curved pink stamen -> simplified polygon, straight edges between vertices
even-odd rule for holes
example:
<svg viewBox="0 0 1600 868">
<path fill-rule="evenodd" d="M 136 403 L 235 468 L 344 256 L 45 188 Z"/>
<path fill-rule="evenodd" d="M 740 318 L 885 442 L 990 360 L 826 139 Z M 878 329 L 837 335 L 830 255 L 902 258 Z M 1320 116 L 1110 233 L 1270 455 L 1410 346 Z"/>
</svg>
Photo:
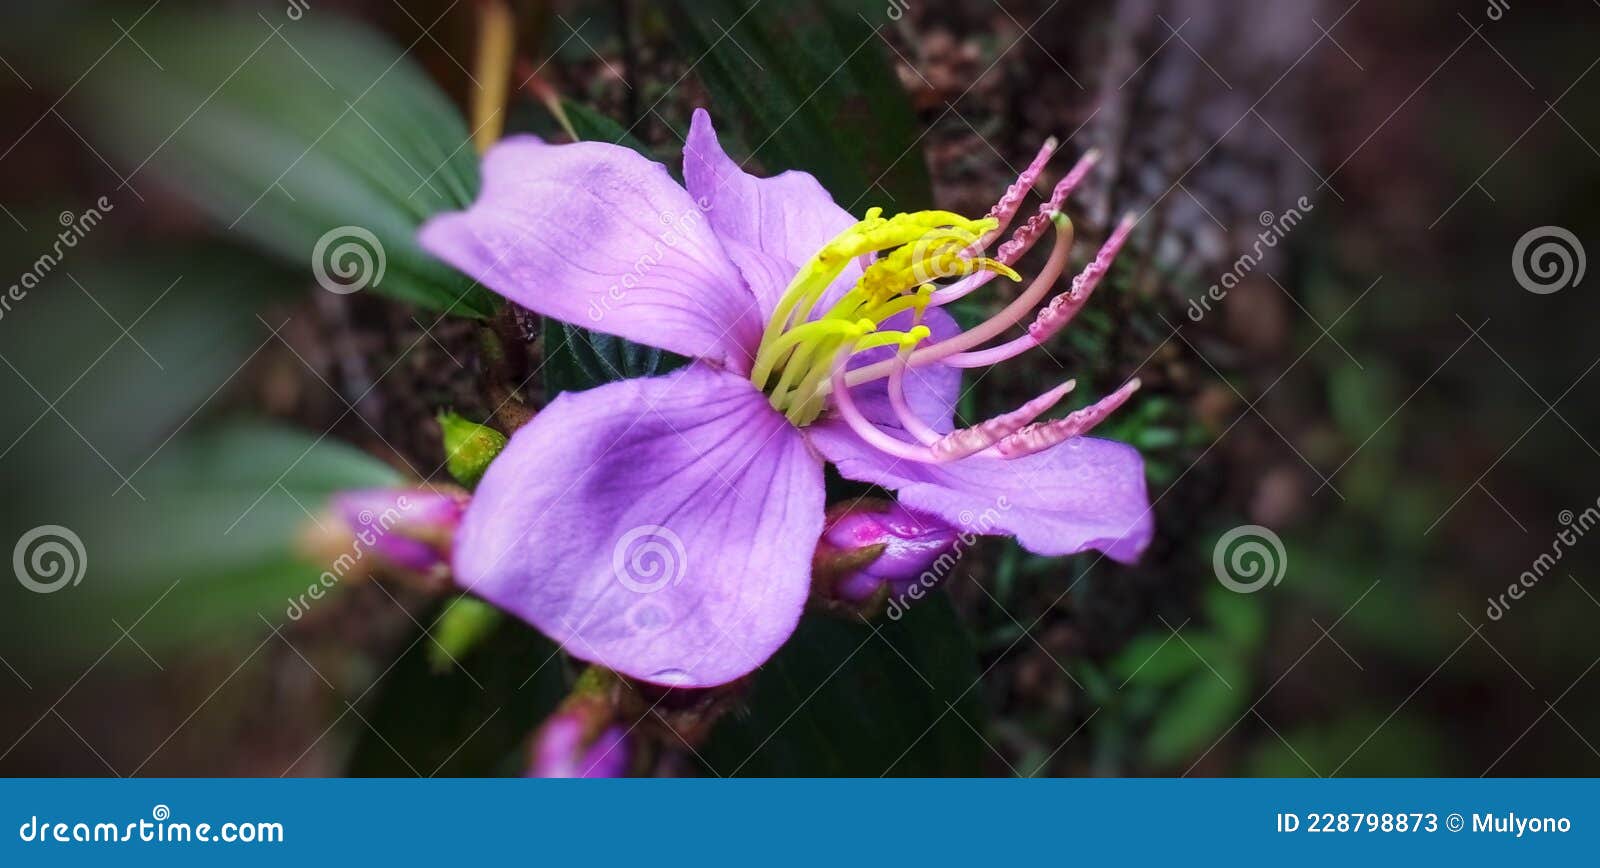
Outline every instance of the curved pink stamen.
<svg viewBox="0 0 1600 868">
<path fill-rule="evenodd" d="M 954 354 L 942 359 L 943 364 L 959 368 L 985 367 L 1007 360 L 1044 343 L 1066 326 L 1086 304 L 1090 296 L 1103 278 L 1128 238 L 1136 218 L 1129 214 L 1117 226 L 1085 269 L 1074 278 L 1070 289 L 1055 298 L 1039 312 L 1025 334 L 1004 344 L 982 350 Z"/>
<path fill-rule="evenodd" d="M 1052 219 L 1050 214 L 1061 211 L 1066 198 L 1085 180 L 1089 172 L 1097 164 L 1100 155 L 1097 149 L 1091 149 L 1085 153 L 1053 190 L 1050 199 L 1041 205 L 1038 211 L 1016 231 L 1011 239 L 999 248 L 996 257 L 1007 263 L 1014 262 L 1041 237 Z"/>
<path fill-rule="evenodd" d="M 941 435 L 917 416 L 910 407 L 904 392 L 904 376 L 909 367 L 909 352 L 901 352 L 897 356 L 887 384 L 890 401 L 897 419 L 905 430 L 926 445 L 933 446 L 941 439 Z"/>
<path fill-rule="evenodd" d="M 1053 190 L 1049 199 L 1041 205 L 1037 213 L 1016 230 L 1011 239 L 1001 245 L 995 257 L 1001 263 L 1010 266 L 1027 253 L 1043 234 L 1051 219 L 1050 214 L 1061 211 L 1064 201 L 1083 181 L 1099 159 L 1099 151 L 1092 149 L 1084 154 Z M 994 272 L 983 271 L 934 291 L 930 300 L 931 305 L 940 306 L 957 300 L 984 286 L 996 277 Z M 991 234 L 979 240 L 986 247 L 1010 223 L 1008 216 L 1005 223 Z"/>
<path fill-rule="evenodd" d="M 1052 407 L 1075 386 L 1075 381 L 1069 380 L 1039 396 L 1035 397 L 1018 408 L 971 427 L 957 430 L 929 445 L 933 455 L 947 461 L 957 460 L 984 450 L 1023 428 Z"/>
<path fill-rule="evenodd" d="M 1036 453 L 1091 430 L 1125 402 L 1141 385 L 1136 377 L 1110 395 L 1091 405 L 1076 411 L 1061 419 L 1029 425 L 1001 439 L 993 448 L 993 452 L 1000 458 L 1013 459 Z"/>
<path fill-rule="evenodd" d="M 880 430 L 860 412 L 852 397 L 847 383 L 845 362 L 850 355 L 846 352 L 836 365 L 831 378 L 834 396 L 834 406 L 839 415 L 864 442 L 876 449 L 897 458 L 920 463 L 942 463 L 927 446 L 909 443 L 898 439 Z"/>
<path fill-rule="evenodd" d="M 981 236 L 966 249 L 965 253 L 970 256 L 975 255 L 984 250 L 1008 228 L 1029 192 L 1036 183 L 1045 166 L 1057 147 L 1057 140 L 1052 136 L 1045 141 L 1034 158 L 1019 175 L 1015 182 L 1008 187 L 986 216 L 999 220 L 996 227 Z"/>
<path fill-rule="evenodd" d="M 996 316 L 967 331 L 913 352 L 908 362 L 913 368 L 937 362 L 948 356 L 969 350 L 998 336 L 1029 313 L 1049 290 L 1066 266 L 1070 247 L 1071 223 L 1063 218 L 1057 225 L 1056 240 L 1050 256 L 1040 272 L 1024 291 Z M 892 373 L 896 360 L 887 360 L 851 370 L 848 380 L 851 385 L 856 385 L 885 377 Z"/>
</svg>

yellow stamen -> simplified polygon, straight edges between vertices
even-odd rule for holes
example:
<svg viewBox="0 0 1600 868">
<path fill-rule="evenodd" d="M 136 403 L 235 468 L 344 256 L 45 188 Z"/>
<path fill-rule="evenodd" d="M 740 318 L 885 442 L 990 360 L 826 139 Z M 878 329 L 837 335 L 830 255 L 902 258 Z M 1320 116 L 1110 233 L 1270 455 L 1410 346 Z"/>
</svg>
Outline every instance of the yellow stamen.
<svg viewBox="0 0 1600 868">
<path fill-rule="evenodd" d="M 856 322 L 847 322 L 839 320 L 819 320 L 803 324 L 781 334 L 771 343 L 762 346 L 751 374 L 752 381 L 759 387 L 763 387 L 772 370 L 784 353 L 808 340 L 837 335 L 866 334 L 875 328 L 875 322 L 864 319 Z"/>
<path fill-rule="evenodd" d="M 804 381 L 794 391 L 795 400 L 791 402 L 786 415 L 793 424 L 803 426 L 813 421 L 822 413 L 825 392 L 819 387 L 831 376 L 836 365 L 845 364 L 850 357 L 860 352 L 886 345 L 898 345 L 901 352 L 909 351 L 932 334 L 927 327 L 919 325 L 907 331 L 877 332 L 861 340 L 849 343 L 834 353 L 827 364 L 815 364 Z"/>
<path fill-rule="evenodd" d="M 919 321 L 929 302 L 933 289 L 932 284 L 922 284 L 913 295 L 900 296 L 869 309 L 863 316 L 881 323 L 906 310 L 916 309 Z"/>
<path fill-rule="evenodd" d="M 798 270 L 776 305 L 765 330 L 750 377 L 755 386 L 768 392 L 770 402 L 798 425 L 809 424 L 821 411 L 825 384 L 838 360 L 860 351 L 888 345 L 913 345 L 927 338 L 929 329 L 920 325 L 907 331 L 879 331 L 883 322 L 909 310 L 920 324 L 938 280 L 989 271 L 1020 279 L 1009 267 L 993 259 L 962 255 L 998 222 L 993 218 L 971 220 L 946 211 L 910 212 L 883 218 L 881 208 L 871 208 L 865 218 L 834 236 Z M 868 254 L 879 254 L 854 285 L 817 318 L 812 311 L 849 264 Z"/>
</svg>

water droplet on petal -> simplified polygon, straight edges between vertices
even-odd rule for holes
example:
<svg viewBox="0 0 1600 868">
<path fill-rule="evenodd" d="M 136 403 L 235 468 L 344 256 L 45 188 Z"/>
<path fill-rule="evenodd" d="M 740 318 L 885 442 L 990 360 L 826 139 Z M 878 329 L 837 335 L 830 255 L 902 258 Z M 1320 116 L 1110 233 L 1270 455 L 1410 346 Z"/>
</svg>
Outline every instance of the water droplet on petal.
<svg viewBox="0 0 1600 868">
<path fill-rule="evenodd" d="M 678 686 L 691 683 L 692 679 L 689 673 L 683 670 L 674 668 L 668 668 L 650 674 L 647 680 L 669 686 Z"/>
</svg>

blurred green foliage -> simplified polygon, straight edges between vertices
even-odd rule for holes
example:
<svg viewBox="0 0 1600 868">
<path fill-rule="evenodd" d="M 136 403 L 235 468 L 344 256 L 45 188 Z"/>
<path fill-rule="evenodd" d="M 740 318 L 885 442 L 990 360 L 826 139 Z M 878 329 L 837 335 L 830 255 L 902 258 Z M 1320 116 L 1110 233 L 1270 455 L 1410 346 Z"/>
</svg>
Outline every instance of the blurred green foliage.
<svg viewBox="0 0 1600 868">
<path fill-rule="evenodd" d="M 478 191 L 477 163 L 466 126 L 457 110 L 401 47 L 359 24 L 319 11 L 315 26 L 273 22 L 241 11 L 200 14 L 176 10 L 152 14 L 141 21 L 138 41 L 163 59 L 159 69 L 138 52 L 112 52 L 77 94 L 100 139 L 119 157 L 135 186 L 148 182 L 147 167 L 226 229 L 240 231 L 293 267 L 321 267 L 325 282 L 362 286 L 429 309 L 484 317 L 494 310 L 494 296 L 421 250 L 416 229 L 431 215 L 467 207 Z M 73 29 L 43 47 L 56 53 L 46 67 L 69 77 L 96 60 L 83 54 L 91 43 Z M 360 262 L 338 245 L 354 240 L 364 248 L 372 263 Z M 355 269 L 353 282 L 341 280 L 341 269 Z"/>
</svg>

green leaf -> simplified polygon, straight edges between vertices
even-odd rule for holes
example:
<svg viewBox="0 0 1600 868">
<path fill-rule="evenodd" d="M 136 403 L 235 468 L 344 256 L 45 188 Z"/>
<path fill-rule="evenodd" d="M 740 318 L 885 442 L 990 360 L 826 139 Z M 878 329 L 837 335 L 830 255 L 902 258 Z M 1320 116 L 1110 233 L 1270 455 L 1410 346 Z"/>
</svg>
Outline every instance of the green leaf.
<svg viewBox="0 0 1600 868">
<path fill-rule="evenodd" d="M 1202 661 L 1170 632 L 1162 633 L 1144 633 L 1132 641 L 1111 661 L 1110 672 L 1121 682 L 1144 686 L 1161 687 L 1182 679 L 1203 666 Z"/>
<path fill-rule="evenodd" d="M 756 148 L 752 155 L 769 174 L 793 168 L 813 173 L 842 206 L 856 213 L 876 204 L 891 212 L 926 208 L 932 203 L 931 186 L 920 150 L 915 116 L 875 27 L 861 13 L 869 7 L 849 0 L 823 0 L 805 4 L 763 3 L 752 0 L 676 0 L 667 5 L 667 17 L 684 58 L 699 58 L 693 68 L 712 95 L 711 114 L 723 124 L 719 132 L 736 133 Z M 881 16 L 881 8 L 871 7 L 868 16 Z"/>
<path fill-rule="evenodd" d="M 0 466 L 0 485 L 35 492 L 35 503 L 68 500 L 73 493 L 134 498 L 122 481 L 131 476 L 136 487 L 147 460 L 198 410 L 225 404 L 227 387 L 245 378 L 235 375 L 251 357 L 280 346 L 271 329 L 284 325 L 283 315 L 259 320 L 256 312 L 289 296 L 294 286 L 279 269 L 240 267 L 251 262 L 247 252 L 229 244 L 169 246 L 98 259 L 84 245 L 4 316 L 4 358 L 15 373 L 0 366 L 0 400 L 9 410 L 0 417 L 0 449 L 15 450 Z M 6 246 L 10 253 L 48 249 L 51 240 L 29 235 Z M 55 214 L 22 214 L 29 228 L 56 230 Z M 106 218 L 121 219 L 119 209 Z M 46 407 L 52 401 L 60 417 Z"/>
<path fill-rule="evenodd" d="M 1195 674 L 1177 690 L 1161 709 L 1146 736 L 1145 745 L 1145 761 L 1152 766 L 1167 767 L 1189 760 L 1211 744 L 1239 718 L 1247 703 L 1248 696 L 1244 670 L 1228 661 L 1217 659 L 1211 661 L 1221 675 L 1206 669 Z"/>
<path fill-rule="evenodd" d="M 548 393 L 552 396 L 563 391 L 580 391 L 618 380 L 653 376 L 673 370 L 686 362 L 681 357 L 606 334 L 587 330 L 547 318 L 542 325 L 546 360 L 543 372 Z"/>
<path fill-rule="evenodd" d="M 352 448 L 298 431 L 261 424 L 238 424 L 171 442 L 138 480 L 139 495 L 125 490 L 115 497 L 77 498 L 49 514 L 81 541 L 86 565 L 80 585 L 8 601 L 3 611 L 12 623 L 4 632 L 7 646 L 46 640 L 54 655 L 95 654 L 108 648 L 126 625 L 142 646 L 155 652 L 204 640 L 242 641 L 292 617 L 296 600 L 307 610 L 326 594 L 333 565 L 295 545 L 303 532 L 328 519 L 315 516 L 331 493 L 345 489 L 394 485 L 400 480 L 393 470 Z"/>
<path fill-rule="evenodd" d="M 362 715 L 371 726 L 362 726 L 347 767 L 349 776 L 378 777 L 519 775 L 525 770 L 524 742 L 540 721 L 554 710 L 568 688 L 556 647 L 529 626 L 507 618 L 467 656 L 458 658 L 442 669 L 432 662 L 442 653 L 420 632 L 378 686 L 375 705 Z M 432 624 L 438 613 L 428 613 L 421 623 Z"/>
<path fill-rule="evenodd" d="M 984 725 L 978 694 L 979 671 L 971 641 L 945 596 L 934 594 L 909 610 L 902 619 L 877 622 L 878 634 L 866 623 L 813 614 L 803 619 L 796 633 L 757 674 L 747 713 L 732 715 L 720 722 L 700 756 L 714 773 L 732 776 L 959 776 L 981 774 L 983 757 L 993 756 L 978 734 Z"/>
<path fill-rule="evenodd" d="M 1265 635 L 1266 627 L 1265 602 L 1253 595 L 1235 593 L 1217 584 L 1209 587 L 1205 601 L 1205 611 L 1212 625 L 1236 654 L 1246 653 L 1259 646 Z"/>
<path fill-rule="evenodd" d="M 504 623 L 507 617 L 503 611 L 477 598 L 463 596 L 456 599 L 440 618 L 436 627 L 432 630 L 433 640 L 429 645 L 429 661 L 436 671 L 446 671 L 459 660 L 468 656 L 473 652 Z"/>
<path fill-rule="evenodd" d="M 224 227 L 239 231 L 301 270 L 320 266 L 319 280 L 334 282 L 345 267 L 357 269 L 345 288 L 370 283 L 371 290 L 431 309 L 485 317 L 494 310 L 494 296 L 420 249 L 416 230 L 429 216 L 469 206 L 478 186 L 476 159 L 463 119 L 403 49 L 365 27 L 322 11 L 299 22 L 271 22 L 256 14 L 185 12 L 149 15 L 138 24 L 138 43 L 121 39 L 75 92 L 95 124 L 100 143 L 118 156 L 135 189 L 154 188 L 154 173 Z M 68 28 L 53 71 L 69 77 L 89 66 L 104 43 Z M 341 247 L 354 241 L 369 257 L 365 262 Z"/>
<path fill-rule="evenodd" d="M 565 100 L 562 107 L 579 138 L 586 141 L 602 141 L 628 148 L 648 158 L 654 159 L 648 146 L 611 118 L 579 102 Z M 680 175 L 676 167 L 670 167 L 676 176 Z"/>
</svg>

